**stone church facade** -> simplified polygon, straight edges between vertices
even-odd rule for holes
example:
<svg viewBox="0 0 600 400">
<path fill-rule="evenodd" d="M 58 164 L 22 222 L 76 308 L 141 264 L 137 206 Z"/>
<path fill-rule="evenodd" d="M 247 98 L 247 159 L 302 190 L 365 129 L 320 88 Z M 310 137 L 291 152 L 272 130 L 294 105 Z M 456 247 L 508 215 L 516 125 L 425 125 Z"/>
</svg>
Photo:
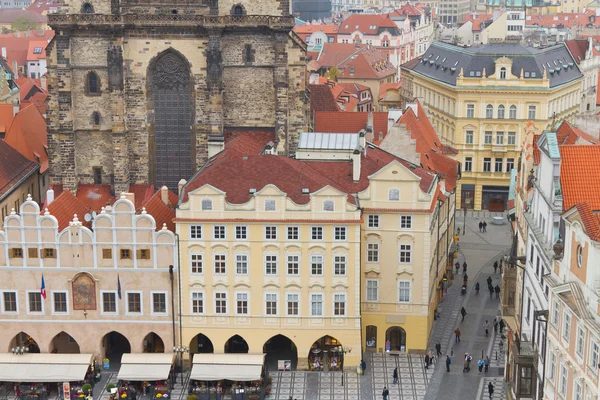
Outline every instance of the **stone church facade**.
<svg viewBox="0 0 600 400">
<path fill-rule="evenodd" d="M 301 41 L 292 31 L 293 19 L 290 15 L 289 0 L 60 0 L 58 13 L 49 15 L 49 24 L 57 33 L 49 48 L 49 69 L 48 134 L 51 182 L 73 189 L 80 183 L 112 183 L 116 192 L 127 191 L 129 184 L 154 184 L 176 189 L 180 179 L 187 179 L 208 159 L 209 149 L 220 148 L 226 132 L 237 130 L 275 131 L 279 154 L 294 153 L 299 132 L 306 129 L 305 58 L 306 51 Z"/>
</svg>

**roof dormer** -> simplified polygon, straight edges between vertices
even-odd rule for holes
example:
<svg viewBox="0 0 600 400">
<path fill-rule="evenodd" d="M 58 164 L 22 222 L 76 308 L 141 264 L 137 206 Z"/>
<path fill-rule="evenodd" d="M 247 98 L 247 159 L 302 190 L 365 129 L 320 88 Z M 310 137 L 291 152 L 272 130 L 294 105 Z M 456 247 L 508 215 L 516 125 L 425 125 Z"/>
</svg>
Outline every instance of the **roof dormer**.
<svg viewBox="0 0 600 400">
<path fill-rule="evenodd" d="M 512 65 L 512 60 L 506 57 L 502 57 L 497 59 L 495 63 L 495 74 L 497 80 L 509 80 L 513 77 L 511 73 Z"/>
</svg>

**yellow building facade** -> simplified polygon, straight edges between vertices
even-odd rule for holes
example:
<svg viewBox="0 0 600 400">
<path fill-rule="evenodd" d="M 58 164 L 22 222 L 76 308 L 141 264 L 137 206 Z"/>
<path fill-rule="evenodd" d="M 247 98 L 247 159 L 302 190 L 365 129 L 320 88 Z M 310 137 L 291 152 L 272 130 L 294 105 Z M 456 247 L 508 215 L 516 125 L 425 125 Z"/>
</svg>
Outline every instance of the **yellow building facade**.
<svg viewBox="0 0 600 400">
<path fill-rule="evenodd" d="M 581 73 L 564 44 L 542 49 L 534 49 L 515 44 L 490 44 L 469 48 L 464 48 L 442 43 L 435 43 L 424 56 L 402 67 L 403 96 L 409 99 L 418 98 L 428 109 L 429 116 L 443 142 L 455 148 L 459 153 L 457 158 L 462 164 L 462 179 L 457 191 L 457 207 L 481 210 L 504 211 L 507 206 L 510 170 L 517 165 L 520 147 L 527 124 L 531 120 L 539 129 L 544 129 L 561 120 L 572 120 L 579 108 Z"/>
</svg>

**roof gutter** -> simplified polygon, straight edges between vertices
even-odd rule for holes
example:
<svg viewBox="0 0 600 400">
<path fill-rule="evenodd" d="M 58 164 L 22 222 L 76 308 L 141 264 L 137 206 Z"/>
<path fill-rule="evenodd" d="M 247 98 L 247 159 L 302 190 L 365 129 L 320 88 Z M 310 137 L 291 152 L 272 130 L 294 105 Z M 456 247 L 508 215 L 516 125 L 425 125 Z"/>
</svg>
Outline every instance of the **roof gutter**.
<svg viewBox="0 0 600 400">
<path fill-rule="evenodd" d="M 27 174 L 23 177 L 16 183 L 12 186 L 10 190 L 0 197 L 0 202 L 4 201 L 6 197 L 7 197 L 15 191 L 21 184 L 32 176 L 35 172 L 39 171 L 40 166 L 38 165 L 40 164 L 36 164 L 35 168 L 34 168 Z"/>
</svg>

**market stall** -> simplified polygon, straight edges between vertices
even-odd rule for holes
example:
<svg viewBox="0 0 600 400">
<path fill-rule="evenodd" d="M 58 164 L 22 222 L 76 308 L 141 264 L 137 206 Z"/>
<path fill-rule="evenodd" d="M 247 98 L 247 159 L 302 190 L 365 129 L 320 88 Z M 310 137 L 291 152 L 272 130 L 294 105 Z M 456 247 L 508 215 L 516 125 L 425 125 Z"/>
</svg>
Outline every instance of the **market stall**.
<svg viewBox="0 0 600 400">
<path fill-rule="evenodd" d="M 84 393 L 84 389 L 91 391 L 94 379 L 94 371 L 93 358 L 91 354 L 24 354 L 2 353 L 0 357 L 0 382 L 12 383 L 15 396 L 22 400 L 46 400 L 50 395 L 73 400 L 85 397 L 91 393 Z"/>
<path fill-rule="evenodd" d="M 169 353 L 147 353 L 135 354 L 127 353 L 122 356 L 120 369 L 118 375 L 119 384 L 118 387 L 118 395 L 120 399 L 128 399 L 135 400 L 138 395 L 151 395 L 151 397 L 156 399 L 169 398 L 171 393 L 173 373 L 173 366 L 175 358 L 175 354 Z"/>
</svg>

